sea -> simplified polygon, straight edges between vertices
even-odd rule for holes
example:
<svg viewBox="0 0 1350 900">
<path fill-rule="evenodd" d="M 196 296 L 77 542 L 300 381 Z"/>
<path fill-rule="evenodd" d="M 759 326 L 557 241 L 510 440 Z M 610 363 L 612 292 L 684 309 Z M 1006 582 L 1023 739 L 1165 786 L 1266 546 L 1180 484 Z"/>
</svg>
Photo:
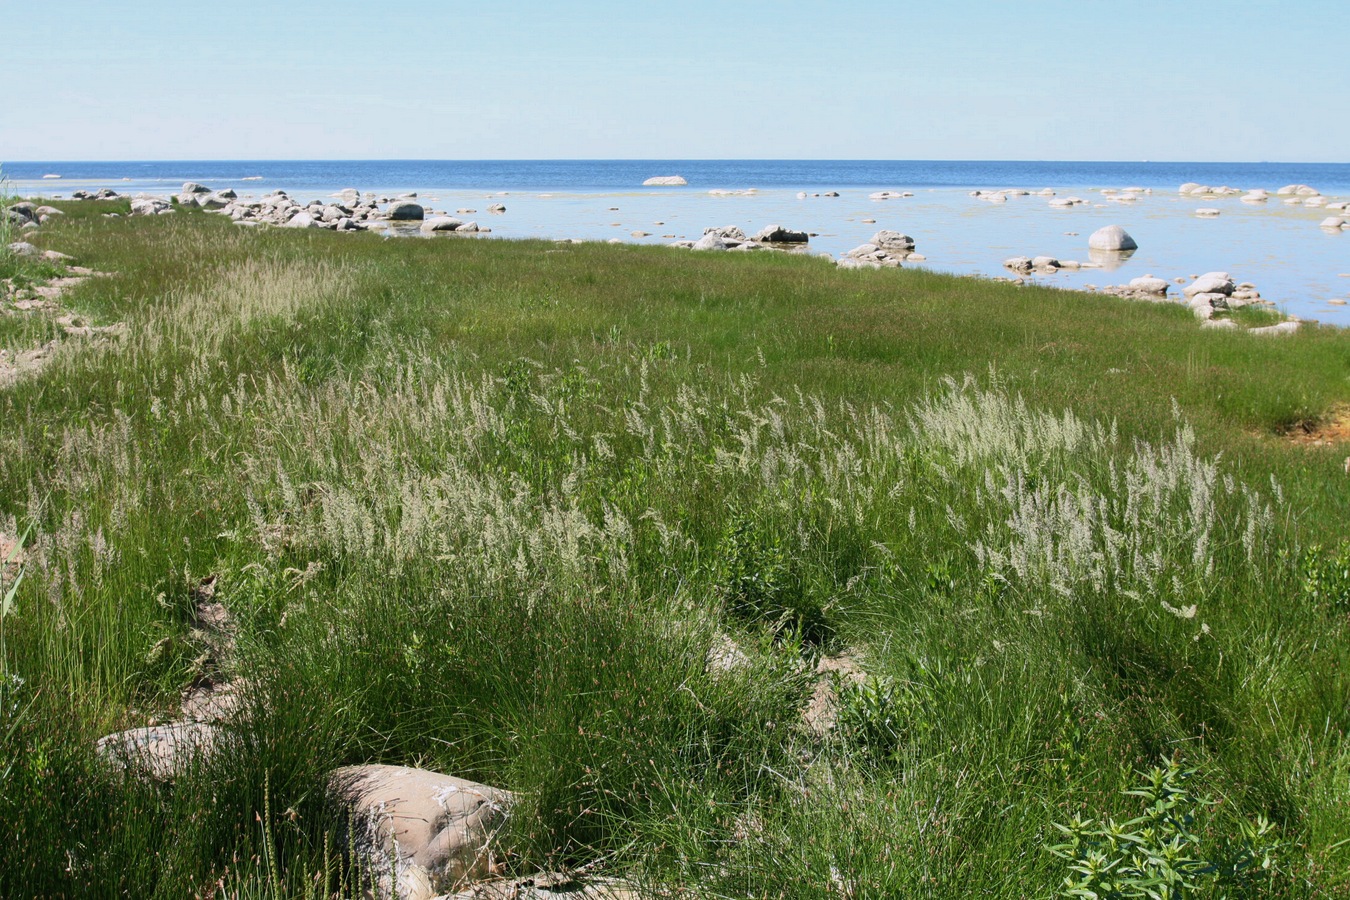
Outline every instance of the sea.
<svg viewBox="0 0 1350 900">
<path fill-rule="evenodd" d="M 1249 282 L 1286 314 L 1331 325 L 1350 327 L 1350 230 L 1319 227 L 1326 218 L 1350 213 L 1273 195 L 1287 185 L 1310 185 L 1332 204 L 1350 201 L 1350 163 L 1228 163 L 1055 161 L 791 160 L 457 160 L 199 161 L 8 161 L 1 170 L 9 193 L 57 198 L 79 189 L 170 195 L 188 181 L 257 197 L 281 188 L 297 200 L 325 199 L 349 187 L 386 198 L 413 193 L 425 207 L 473 219 L 492 233 L 479 239 L 544 238 L 659 244 L 700 237 L 705 227 L 735 225 L 750 234 L 772 223 L 811 233 L 808 251 L 836 258 L 883 228 L 912 236 L 927 268 L 959 274 L 1012 277 L 1002 263 L 1007 257 L 1043 255 L 1089 263 L 1088 235 L 1106 224 L 1122 225 L 1140 246 L 1129 258 L 1105 260 L 1105 268 L 1065 269 L 1029 280 L 1072 289 L 1100 288 L 1146 274 L 1173 280 L 1223 270 L 1240 282 Z M 1237 196 L 1199 198 L 1177 192 L 1184 182 L 1271 192 L 1265 203 L 1242 202 Z M 679 175 L 687 181 L 683 186 L 644 187 L 648 178 Z M 1029 191 L 996 203 L 971 195 L 976 192 Z M 1066 209 L 1050 207 L 1049 200 L 1068 197 L 1086 201 Z M 881 190 L 907 196 L 879 201 L 870 197 Z M 1134 200 L 1121 200 L 1125 188 L 1141 189 Z M 504 214 L 487 213 L 490 204 L 506 205 Z M 1197 209 L 1217 210 L 1218 216 L 1197 216 Z M 437 240 L 475 239 L 438 235 Z"/>
</svg>

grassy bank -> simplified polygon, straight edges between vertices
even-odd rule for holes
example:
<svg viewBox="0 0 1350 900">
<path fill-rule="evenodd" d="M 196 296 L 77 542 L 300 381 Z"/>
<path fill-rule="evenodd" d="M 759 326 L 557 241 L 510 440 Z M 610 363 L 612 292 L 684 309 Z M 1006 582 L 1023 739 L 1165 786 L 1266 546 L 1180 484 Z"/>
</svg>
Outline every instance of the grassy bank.
<svg viewBox="0 0 1350 900">
<path fill-rule="evenodd" d="M 845 272 L 810 257 L 462 239 L 416 240 L 240 228 L 202 213 L 110 220 L 117 203 L 79 203 L 32 240 L 100 271 L 60 301 L 95 324 L 127 323 L 121 340 L 64 342 L 43 371 L 0 391 L 0 533 L 24 541 L 5 570 L 13 604 L 0 622 L 0 896 L 318 896 L 350 890 L 338 818 L 322 803 L 324 776 L 337 765 L 367 761 L 423 766 L 519 791 L 510 867 L 594 866 L 700 896 L 1045 897 L 1059 890 L 1074 863 L 1050 852 L 1073 819 L 1138 816 L 1137 771 L 1177 757 L 1205 805 L 1186 827 L 1232 885 L 1200 887 L 1191 896 L 1332 897 L 1350 889 L 1350 750 L 1345 746 L 1350 579 L 1336 558 L 1350 499 L 1345 446 L 1289 441 L 1350 401 L 1350 337 L 1318 329 L 1275 341 L 1202 330 L 1184 309 L 905 270 Z M 226 750 L 169 789 L 122 779 L 94 758 L 100 735 L 173 716 L 182 690 L 210 663 L 192 619 L 193 595 L 208 578 L 239 622 L 230 674 L 247 681 L 252 715 Z M 842 691 L 839 727 L 822 739 L 801 724 L 820 657 L 848 652 L 867 677 Z M 741 650 L 737 666 L 709 665 L 728 638 Z"/>
</svg>

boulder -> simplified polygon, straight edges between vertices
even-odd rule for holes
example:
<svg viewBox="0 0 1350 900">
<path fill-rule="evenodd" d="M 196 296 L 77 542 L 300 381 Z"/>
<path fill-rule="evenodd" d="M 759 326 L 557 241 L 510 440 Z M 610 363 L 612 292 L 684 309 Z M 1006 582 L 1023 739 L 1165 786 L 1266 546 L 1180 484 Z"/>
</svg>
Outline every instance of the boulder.
<svg viewBox="0 0 1350 900">
<path fill-rule="evenodd" d="M 227 204 L 227 200 L 216 193 L 196 194 L 199 207 L 204 209 L 211 210 L 223 209 Z"/>
<path fill-rule="evenodd" d="M 162 198 L 154 197 L 142 197 L 133 200 L 130 205 L 130 215 L 157 215 L 171 209 L 171 205 Z"/>
<path fill-rule="evenodd" d="M 1235 288 L 1234 282 L 1226 272 L 1211 272 L 1200 276 L 1182 290 L 1186 297 L 1191 298 L 1197 295 L 1210 293 L 1228 296 L 1234 292 Z"/>
<path fill-rule="evenodd" d="M 195 182 L 185 182 L 181 189 L 181 193 L 190 194 L 201 194 L 210 193 L 211 189 Z"/>
<path fill-rule="evenodd" d="M 704 235 L 713 234 L 719 237 L 729 244 L 738 244 L 743 243 L 749 240 L 743 230 L 735 225 L 726 226 L 708 227 L 704 229 Z"/>
<path fill-rule="evenodd" d="M 96 745 L 96 752 L 105 762 L 120 767 L 128 773 L 160 781 L 171 781 L 181 776 L 195 763 L 207 759 L 221 744 L 221 732 L 216 726 L 198 722 L 186 722 L 138 728 L 112 734 L 100 739 Z"/>
<path fill-rule="evenodd" d="M 1164 279 L 1148 276 L 1143 276 L 1131 280 L 1128 285 L 1129 289 L 1136 292 L 1161 296 L 1166 295 L 1170 284 Z"/>
<path fill-rule="evenodd" d="M 761 242 L 774 243 L 794 243 L 799 244 L 808 242 L 809 238 L 805 232 L 793 231 L 780 225 L 770 225 L 762 229 L 754 236 L 753 240 Z"/>
<path fill-rule="evenodd" d="M 284 227 L 295 228 L 323 228 L 324 226 L 322 222 L 318 220 L 308 212 L 299 212 L 284 223 Z"/>
<path fill-rule="evenodd" d="M 699 251 L 724 251 L 728 249 L 727 243 L 716 232 L 708 231 L 699 240 L 693 243 L 691 249 Z"/>
<path fill-rule="evenodd" d="M 1088 243 L 1089 248 L 1093 250 L 1116 251 L 1127 251 L 1137 249 L 1137 243 L 1120 225 L 1109 225 L 1095 231 L 1090 237 Z"/>
<path fill-rule="evenodd" d="M 39 249 L 30 243 L 21 241 L 12 243 L 7 246 L 8 251 L 15 256 L 36 257 L 40 255 Z"/>
<path fill-rule="evenodd" d="M 508 791 L 425 770 L 383 765 L 365 765 L 340 768 L 329 777 L 330 797 L 348 814 L 353 824 L 355 848 L 381 882 L 385 894 L 393 893 L 403 900 L 427 900 L 434 896 L 459 889 L 488 876 L 494 864 L 498 841 L 516 797 Z"/>
<path fill-rule="evenodd" d="M 1060 267 L 1059 259 L 1043 255 L 1035 257 L 1031 261 L 1032 267 L 1036 269 L 1056 269 Z"/>
<path fill-rule="evenodd" d="M 1032 259 L 1024 256 L 1020 256 L 1004 259 L 1003 266 L 1014 271 L 1030 271 L 1033 267 L 1033 263 Z"/>
<path fill-rule="evenodd" d="M 425 220 L 421 225 L 419 230 L 425 233 L 440 232 L 451 232 L 455 231 L 465 224 L 463 220 L 447 216 L 438 216 Z"/>
<path fill-rule="evenodd" d="M 498 214 L 506 212 L 506 207 L 504 204 L 496 203 L 488 206 L 487 209 L 488 213 Z"/>
<path fill-rule="evenodd" d="M 657 176 L 646 179 L 643 183 L 644 186 L 684 186 L 688 184 L 687 180 L 684 177 L 677 175 L 671 176 Z"/>
<path fill-rule="evenodd" d="M 1330 229 L 1339 229 L 1348 221 L 1342 217 L 1333 216 L 1325 219 L 1320 223 L 1320 227 Z"/>
<path fill-rule="evenodd" d="M 396 221 L 415 221 L 424 219 L 424 208 L 419 204 L 406 199 L 390 203 L 385 213 L 386 218 Z"/>
<path fill-rule="evenodd" d="M 476 222 L 471 221 L 463 224 L 455 229 L 456 233 L 477 233 L 481 230 Z"/>
<path fill-rule="evenodd" d="M 1253 335 L 1264 336 L 1277 336 L 1290 335 L 1296 332 L 1299 328 L 1299 322 L 1291 320 L 1273 325 L 1249 329 L 1249 333 Z"/>
<path fill-rule="evenodd" d="M 889 253 L 907 253 L 915 249 L 915 242 L 913 238 L 905 234 L 890 230 L 880 230 L 870 239 L 870 243 L 874 244 L 880 249 Z"/>
</svg>

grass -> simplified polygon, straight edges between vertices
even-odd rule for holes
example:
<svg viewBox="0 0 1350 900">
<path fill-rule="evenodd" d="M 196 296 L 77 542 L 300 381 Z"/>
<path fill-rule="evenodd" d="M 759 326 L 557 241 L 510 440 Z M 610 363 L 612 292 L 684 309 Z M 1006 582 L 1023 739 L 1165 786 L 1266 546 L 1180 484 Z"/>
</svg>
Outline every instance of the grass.
<svg viewBox="0 0 1350 900">
<path fill-rule="evenodd" d="M 30 532 L 5 631 L 6 692 L 0 695 L 0 896 L 313 896 L 353 892 L 337 813 L 323 801 L 326 772 L 364 761 L 419 765 L 520 791 L 509 866 L 587 865 L 707 896 L 1051 896 L 1068 874 L 1055 823 L 1133 815 L 1135 772 L 1180 755 L 1212 805 L 1195 840 L 1230 847 L 1263 815 L 1279 835 L 1278 872 L 1248 884 L 1253 896 L 1334 897 L 1350 888 L 1346 604 L 1331 588 L 1348 501 L 1344 446 L 1295 446 L 1280 435 L 1350 400 L 1350 343 L 1342 332 L 1310 328 L 1281 341 L 1199 330 L 1188 310 L 923 272 L 842 272 L 809 257 L 691 255 L 657 248 L 465 240 L 416 240 L 243 229 L 202 213 L 108 220 L 113 203 L 72 203 L 34 239 L 114 277 L 88 281 L 62 302 L 95 324 L 128 323 L 124 340 L 67 346 L 43 372 L 0 391 L 0 534 Z M 202 663 L 188 623 L 193 586 L 211 574 L 240 627 L 234 671 L 250 681 L 253 716 L 223 753 L 167 789 L 110 776 L 92 753 L 100 735 L 169 716 Z M 822 741 L 799 724 L 818 656 L 846 650 L 861 657 L 870 687 L 848 692 L 842 728 Z M 707 658 L 729 636 L 745 663 L 725 672 Z"/>
</svg>

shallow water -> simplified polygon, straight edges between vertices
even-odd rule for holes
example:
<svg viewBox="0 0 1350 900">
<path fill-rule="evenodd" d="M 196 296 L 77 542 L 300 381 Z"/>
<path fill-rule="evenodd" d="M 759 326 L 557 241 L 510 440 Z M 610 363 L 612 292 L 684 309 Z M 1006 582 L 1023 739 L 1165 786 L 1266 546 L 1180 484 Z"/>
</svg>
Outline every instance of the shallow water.
<svg viewBox="0 0 1350 900">
<path fill-rule="evenodd" d="M 1089 263 L 1088 236 L 1102 225 L 1121 224 L 1138 242 L 1139 250 L 1113 270 L 1091 268 L 1033 277 L 1037 282 L 1076 288 L 1121 284 L 1145 273 L 1172 280 L 1218 269 L 1253 284 L 1287 313 L 1336 325 L 1350 325 L 1350 307 L 1327 303 L 1350 296 L 1350 231 L 1324 232 L 1318 223 L 1336 211 L 1285 204 L 1280 196 L 1255 205 L 1232 198 L 1181 197 L 1175 188 L 1184 181 L 1271 191 L 1292 183 L 1310 183 L 1333 202 L 1350 199 L 1350 165 L 1126 163 L 1000 163 L 708 161 L 402 162 L 259 162 L 37 163 L 5 165 L 14 192 L 52 196 L 107 186 L 124 193 L 172 194 L 187 179 L 257 197 L 280 187 L 299 200 L 327 196 L 348 186 L 389 196 L 416 190 L 423 205 L 440 210 L 475 209 L 469 217 L 493 229 L 493 237 L 571 238 L 656 244 L 699 237 L 706 226 L 735 224 L 750 234 L 773 223 L 811 232 L 810 251 L 837 257 L 885 227 L 912 235 L 929 268 L 964 274 L 1009 276 L 1001 261 L 1010 256 L 1046 255 Z M 1052 209 L 1043 195 L 1012 197 L 1000 205 L 973 198 L 969 191 L 1014 188 L 1035 191 L 1048 188 L 1089 201 L 1069 209 Z M 691 185 L 677 188 L 640 188 L 645 176 L 683 174 Z M 1101 189 L 1151 188 L 1132 204 L 1113 201 Z M 885 189 L 912 192 L 913 197 L 883 201 L 868 200 L 868 194 Z M 755 194 L 715 196 L 709 190 L 755 190 Z M 1219 209 L 1217 218 L 1196 217 L 1197 208 Z M 504 215 L 485 212 L 493 201 L 507 205 Z M 840 197 L 814 196 L 835 189 Z"/>
</svg>

